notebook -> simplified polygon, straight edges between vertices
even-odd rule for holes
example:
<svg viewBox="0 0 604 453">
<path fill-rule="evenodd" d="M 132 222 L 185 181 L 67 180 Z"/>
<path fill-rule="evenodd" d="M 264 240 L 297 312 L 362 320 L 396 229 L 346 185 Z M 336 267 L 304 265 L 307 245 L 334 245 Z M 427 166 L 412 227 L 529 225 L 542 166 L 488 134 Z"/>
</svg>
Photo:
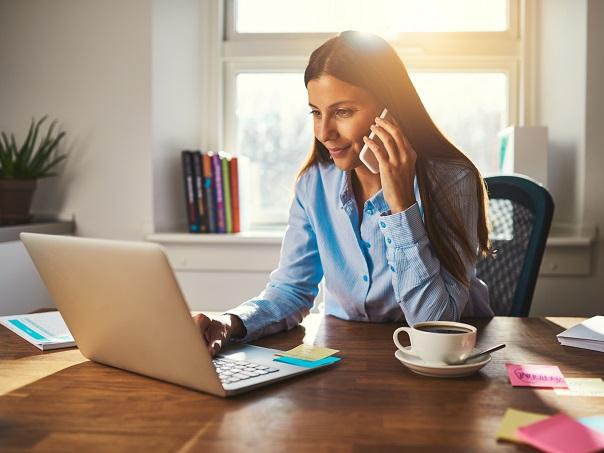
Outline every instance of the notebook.
<svg viewBox="0 0 604 453">
<path fill-rule="evenodd" d="M 562 345 L 588 349 L 604 352 L 604 316 L 594 316 L 572 327 L 557 335 L 558 340 Z"/>
<path fill-rule="evenodd" d="M 55 311 L 50 312 L 0 317 L 0 324 L 6 327 L 41 350 L 50 350 L 60 348 L 72 347 L 76 345 L 74 340 L 59 312 Z"/>
</svg>

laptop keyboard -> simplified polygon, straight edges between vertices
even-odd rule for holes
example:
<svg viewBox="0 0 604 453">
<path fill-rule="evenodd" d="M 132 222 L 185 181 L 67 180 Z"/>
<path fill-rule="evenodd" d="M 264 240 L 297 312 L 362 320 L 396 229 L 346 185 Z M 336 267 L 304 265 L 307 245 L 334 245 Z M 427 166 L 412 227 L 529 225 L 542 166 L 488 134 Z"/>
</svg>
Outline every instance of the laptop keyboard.
<svg viewBox="0 0 604 453">
<path fill-rule="evenodd" d="M 247 361 L 227 359 L 221 356 L 219 356 L 212 361 L 222 383 L 225 384 L 233 383 L 247 379 L 279 371 L 279 369 L 261 364 Z"/>
</svg>

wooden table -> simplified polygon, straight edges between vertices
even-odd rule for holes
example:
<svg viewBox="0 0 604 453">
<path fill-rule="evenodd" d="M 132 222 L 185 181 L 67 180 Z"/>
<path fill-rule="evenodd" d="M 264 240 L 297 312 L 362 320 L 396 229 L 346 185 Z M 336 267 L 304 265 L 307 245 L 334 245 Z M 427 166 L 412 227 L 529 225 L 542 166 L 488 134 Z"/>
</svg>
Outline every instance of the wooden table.
<svg viewBox="0 0 604 453">
<path fill-rule="evenodd" d="M 574 320 L 500 317 L 489 320 L 468 321 L 479 327 L 479 348 L 505 342 L 508 347 L 495 353 L 492 361 L 478 374 L 462 379 L 434 379 L 413 374 L 395 359 L 391 334 L 398 325 L 350 322 L 311 314 L 301 327 L 260 340 L 254 344 L 286 349 L 303 342 L 339 349 L 343 360 L 334 366 L 229 399 L 222 399 L 90 362 L 75 349 L 42 353 L 0 325 L 0 450 L 81 451 L 301 451 L 448 451 L 532 451 L 529 447 L 495 441 L 495 433 L 507 407 L 549 414 L 564 411 L 574 417 L 604 414 L 604 398 L 560 396 L 547 389 L 513 388 L 508 382 L 504 365 L 506 361 L 558 365 L 566 377 L 604 377 L 604 353 L 560 346 L 554 336 L 564 329 L 554 322 Z"/>
</svg>

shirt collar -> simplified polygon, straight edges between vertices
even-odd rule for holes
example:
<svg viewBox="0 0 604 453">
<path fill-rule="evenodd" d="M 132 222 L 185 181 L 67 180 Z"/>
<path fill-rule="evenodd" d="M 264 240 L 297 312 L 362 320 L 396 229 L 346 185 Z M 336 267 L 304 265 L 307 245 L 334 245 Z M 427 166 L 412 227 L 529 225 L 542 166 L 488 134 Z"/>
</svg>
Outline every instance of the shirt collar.
<svg viewBox="0 0 604 453">
<path fill-rule="evenodd" d="M 340 207 L 343 208 L 354 199 L 354 193 L 352 189 L 351 171 L 343 171 L 341 180 L 339 193 Z M 383 189 L 379 189 L 366 203 L 371 203 L 375 209 L 381 213 L 387 213 L 390 209 L 384 198 Z M 414 187 L 415 197 L 419 207 L 421 214 L 423 218 L 423 212 L 417 179 L 417 175 L 414 176 Z"/>
</svg>

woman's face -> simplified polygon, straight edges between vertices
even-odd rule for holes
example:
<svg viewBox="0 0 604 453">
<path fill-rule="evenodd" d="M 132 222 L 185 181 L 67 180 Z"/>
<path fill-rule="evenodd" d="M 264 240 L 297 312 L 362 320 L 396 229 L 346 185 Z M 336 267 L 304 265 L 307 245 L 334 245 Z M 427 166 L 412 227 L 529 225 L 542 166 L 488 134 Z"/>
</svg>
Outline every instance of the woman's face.
<svg viewBox="0 0 604 453">
<path fill-rule="evenodd" d="M 309 102 L 313 119 L 315 136 L 328 150 L 336 166 L 343 170 L 350 170 L 363 164 L 358 157 L 364 143 L 363 136 L 369 135 L 371 126 L 374 122 L 376 116 L 380 114 L 381 108 L 371 94 L 363 89 L 347 83 L 329 75 L 324 75 L 310 81 L 307 86 Z"/>
</svg>

